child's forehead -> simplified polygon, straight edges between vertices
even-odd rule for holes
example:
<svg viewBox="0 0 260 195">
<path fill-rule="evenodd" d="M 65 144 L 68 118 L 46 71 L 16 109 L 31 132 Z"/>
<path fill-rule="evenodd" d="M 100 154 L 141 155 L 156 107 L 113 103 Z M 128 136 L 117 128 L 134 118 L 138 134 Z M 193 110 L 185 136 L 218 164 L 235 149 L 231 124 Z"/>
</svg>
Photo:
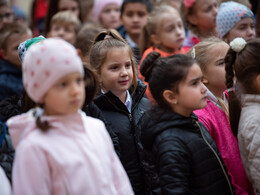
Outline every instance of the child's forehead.
<svg viewBox="0 0 260 195">
<path fill-rule="evenodd" d="M 75 26 L 72 22 L 62 21 L 57 21 L 52 23 L 52 27 L 55 27 L 53 26 L 58 27 L 68 27 L 75 28 Z"/>
<path fill-rule="evenodd" d="M 138 11 L 142 10 L 143 11 L 148 12 L 148 8 L 147 5 L 143 4 L 145 3 L 137 2 L 129 2 L 125 4 L 124 12 L 129 11 Z"/>
</svg>

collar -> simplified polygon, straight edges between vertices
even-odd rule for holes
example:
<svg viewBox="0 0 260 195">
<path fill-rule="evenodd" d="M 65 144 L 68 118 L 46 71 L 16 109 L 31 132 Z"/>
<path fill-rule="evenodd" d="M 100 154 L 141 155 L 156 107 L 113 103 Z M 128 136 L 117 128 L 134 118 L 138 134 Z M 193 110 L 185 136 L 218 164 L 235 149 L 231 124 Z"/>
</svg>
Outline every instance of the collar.
<svg viewBox="0 0 260 195">
<path fill-rule="evenodd" d="M 129 44 L 131 48 L 138 48 L 138 45 L 130 38 L 129 34 L 126 34 L 126 39 L 125 37 L 126 40 Z"/>
<path fill-rule="evenodd" d="M 132 101 L 131 95 L 130 94 L 128 90 L 127 91 L 127 97 L 125 103 L 124 103 L 130 113 L 131 113 Z"/>
<path fill-rule="evenodd" d="M 132 99 L 130 94 L 128 90 L 125 92 L 127 93 L 126 100 L 124 103 L 124 104 L 127 108 L 130 113 L 131 111 L 132 103 Z M 104 94 L 105 94 L 104 90 L 102 89 L 101 88 L 101 93 Z"/>
</svg>

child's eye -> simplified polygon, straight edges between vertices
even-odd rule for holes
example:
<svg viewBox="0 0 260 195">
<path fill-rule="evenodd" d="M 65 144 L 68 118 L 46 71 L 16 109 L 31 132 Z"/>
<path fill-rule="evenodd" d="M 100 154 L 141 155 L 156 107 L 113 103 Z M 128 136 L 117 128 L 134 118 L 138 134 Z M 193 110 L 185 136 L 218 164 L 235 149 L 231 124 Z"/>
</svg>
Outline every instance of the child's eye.
<svg viewBox="0 0 260 195">
<path fill-rule="evenodd" d="M 239 28 L 240 30 L 244 30 L 246 27 L 246 25 L 240 25 Z"/>
<path fill-rule="evenodd" d="M 113 70 L 117 70 L 118 68 L 118 66 L 113 66 L 109 69 Z"/>
<path fill-rule="evenodd" d="M 57 86 L 60 88 L 64 88 L 68 85 L 67 84 L 66 82 L 62 82 Z"/>
<path fill-rule="evenodd" d="M 146 13 L 144 12 L 138 12 L 138 16 L 141 17 L 147 16 L 146 15 Z"/>
<path fill-rule="evenodd" d="M 80 77 L 79 79 L 78 77 L 76 82 L 79 84 L 81 84 L 83 82 L 83 78 Z"/>
<path fill-rule="evenodd" d="M 131 63 L 127 63 L 125 66 L 125 67 L 130 68 L 131 67 Z"/>
<path fill-rule="evenodd" d="M 132 12 L 128 12 L 127 11 L 126 16 L 131 17 L 135 14 Z"/>
</svg>

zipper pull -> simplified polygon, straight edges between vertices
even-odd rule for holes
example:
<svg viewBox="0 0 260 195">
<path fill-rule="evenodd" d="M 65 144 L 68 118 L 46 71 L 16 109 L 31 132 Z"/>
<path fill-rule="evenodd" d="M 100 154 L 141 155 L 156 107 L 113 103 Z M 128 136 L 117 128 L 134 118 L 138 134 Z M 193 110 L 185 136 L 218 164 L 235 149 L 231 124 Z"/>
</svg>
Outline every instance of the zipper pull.
<svg viewBox="0 0 260 195">
<path fill-rule="evenodd" d="M 130 112 L 128 115 L 130 122 L 132 122 L 132 116 Z"/>
</svg>

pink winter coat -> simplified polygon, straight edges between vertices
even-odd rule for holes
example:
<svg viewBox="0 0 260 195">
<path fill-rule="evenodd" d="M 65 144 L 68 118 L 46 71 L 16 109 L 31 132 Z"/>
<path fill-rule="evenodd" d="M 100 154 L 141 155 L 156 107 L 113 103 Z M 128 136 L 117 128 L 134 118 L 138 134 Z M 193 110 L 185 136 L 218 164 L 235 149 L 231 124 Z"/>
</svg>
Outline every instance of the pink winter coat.
<svg viewBox="0 0 260 195">
<path fill-rule="evenodd" d="M 7 122 L 14 146 L 16 150 L 15 158 L 13 168 L 13 194 L 26 195 L 46 195 L 50 194 L 59 195 L 81 195 L 86 194 L 95 195 L 134 194 L 127 176 L 113 148 L 112 143 L 103 123 L 99 120 L 87 116 L 81 111 L 75 114 L 62 116 L 41 116 L 42 120 L 47 120 L 52 127 L 47 132 L 43 132 L 36 127 L 35 120 L 30 110 L 29 112 L 12 118 Z"/>
<path fill-rule="evenodd" d="M 229 174 L 231 178 L 232 183 L 235 189 L 236 194 L 241 195 L 254 194 L 252 186 L 248 179 L 243 166 L 241 158 L 237 140 L 233 134 L 228 120 L 224 111 L 223 111 L 213 103 L 209 100 L 207 100 L 207 106 L 203 109 L 197 110 L 193 112 L 198 116 L 199 121 L 201 121 L 208 130 L 216 144 L 221 155 L 223 159 Z"/>
</svg>

